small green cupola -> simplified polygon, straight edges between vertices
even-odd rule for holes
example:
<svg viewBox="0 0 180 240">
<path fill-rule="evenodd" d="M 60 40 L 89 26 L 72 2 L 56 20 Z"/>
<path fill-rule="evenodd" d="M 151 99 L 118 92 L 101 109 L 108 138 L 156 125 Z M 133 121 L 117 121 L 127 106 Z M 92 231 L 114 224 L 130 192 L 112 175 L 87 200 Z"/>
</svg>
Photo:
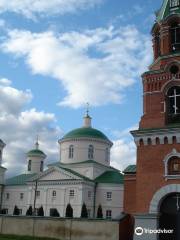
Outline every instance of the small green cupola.
<svg viewBox="0 0 180 240">
<path fill-rule="evenodd" d="M 173 15 L 180 14 L 180 0 L 163 0 L 162 7 L 161 5 L 160 11 L 159 9 L 156 13 L 156 21 L 159 22 L 165 20 L 167 18 L 171 15 Z"/>
<path fill-rule="evenodd" d="M 46 154 L 41 150 L 39 149 L 39 145 L 38 138 L 35 144 L 35 148 L 31 150 L 27 153 L 27 162 L 28 164 L 27 169 L 28 173 L 38 173 L 43 172 L 44 166 L 44 159 L 46 158 Z"/>
</svg>

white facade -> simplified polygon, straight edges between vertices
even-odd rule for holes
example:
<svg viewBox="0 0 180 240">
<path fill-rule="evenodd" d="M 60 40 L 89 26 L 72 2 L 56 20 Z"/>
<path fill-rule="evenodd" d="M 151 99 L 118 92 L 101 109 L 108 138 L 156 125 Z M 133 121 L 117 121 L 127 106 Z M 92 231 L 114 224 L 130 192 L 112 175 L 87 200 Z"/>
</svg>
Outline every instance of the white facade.
<svg viewBox="0 0 180 240">
<path fill-rule="evenodd" d="M 57 209 L 61 217 L 65 217 L 66 208 L 68 203 L 70 203 L 73 209 L 73 217 L 80 217 L 83 203 L 85 203 L 88 211 L 89 217 L 93 218 L 97 216 L 97 209 L 100 204 L 102 207 L 104 217 L 114 218 L 118 218 L 123 210 L 123 182 L 121 181 L 122 175 L 117 169 L 110 167 L 110 150 L 112 143 L 101 134 L 96 136 L 96 130 L 91 128 L 91 118 L 87 115 L 84 119 L 84 125 L 80 131 L 84 134 L 84 129 L 88 127 L 90 134 L 83 136 L 68 138 L 64 138 L 59 141 L 60 145 L 60 161 L 49 165 L 47 171 L 42 171 L 41 165 L 46 156 L 38 147 L 36 142 L 36 149 L 30 151 L 27 155 L 27 167 L 28 171 L 26 173 L 7 180 L 3 189 L 3 196 L 1 206 L 8 214 L 13 214 L 15 204 L 20 210 L 20 214 L 25 215 L 30 205 L 33 209 L 37 209 L 43 206 L 45 216 L 50 216 L 50 209 Z M 117 182 L 113 178 L 109 180 L 108 174 L 116 176 Z M 68 151 L 72 144 L 73 146 L 73 153 Z M 93 151 L 89 151 L 89 145 L 93 146 Z M 88 153 L 92 154 L 88 160 Z M 91 132 L 93 133 L 91 138 Z"/>
</svg>

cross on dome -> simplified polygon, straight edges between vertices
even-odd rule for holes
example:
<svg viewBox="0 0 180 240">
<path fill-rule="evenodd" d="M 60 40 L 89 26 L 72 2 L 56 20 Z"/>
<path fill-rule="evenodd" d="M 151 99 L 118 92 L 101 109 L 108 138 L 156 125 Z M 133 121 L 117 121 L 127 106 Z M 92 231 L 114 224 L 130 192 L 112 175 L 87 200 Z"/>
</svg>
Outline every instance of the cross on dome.
<svg viewBox="0 0 180 240">
<path fill-rule="evenodd" d="M 37 135 L 36 141 L 35 145 L 37 150 L 39 149 L 39 135 Z"/>
<path fill-rule="evenodd" d="M 86 113 L 84 117 L 84 122 L 83 127 L 90 128 L 91 126 L 91 119 L 92 119 L 89 114 L 89 110 L 90 104 L 88 103 L 86 103 Z"/>
</svg>

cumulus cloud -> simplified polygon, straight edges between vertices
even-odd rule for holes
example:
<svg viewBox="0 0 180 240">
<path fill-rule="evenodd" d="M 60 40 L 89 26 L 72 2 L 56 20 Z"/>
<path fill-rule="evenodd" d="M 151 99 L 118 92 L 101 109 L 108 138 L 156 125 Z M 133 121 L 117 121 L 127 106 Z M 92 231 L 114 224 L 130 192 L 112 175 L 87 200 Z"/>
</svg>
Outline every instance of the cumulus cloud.
<svg viewBox="0 0 180 240">
<path fill-rule="evenodd" d="M 62 133 L 59 127 L 56 126 L 56 119 L 54 114 L 50 113 L 40 112 L 35 109 L 23 110 L 32 98 L 32 94 L 29 90 L 25 91 L 18 90 L 11 85 L 11 81 L 7 79 L 0 79 L 0 131 L 1 133 L 0 138 L 7 144 L 4 153 L 3 165 L 8 168 L 8 176 L 25 171 L 26 167 L 26 152 L 33 148 L 35 140 L 37 133 L 40 137 L 40 147 L 48 156 L 48 161 L 57 161 L 58 157 L 58 153 L 57 138 L 61 136 Z"/>
<path fill-rule="evenodd" d="M 70 106 L 76 108 L 81 106 L 88 102 L 92 105 L 97 106 L 110 103 L 121 103 L 125 93 L 125 89 L 133 84 L 138 77 L 146 68 L 151 61 L 151 54 L 149 54 L 151 47 L 151 43 L 148 37 L 140 32 L 136 27 L 132 26 L 121 27 L 116 29 L 112 26 L 107 28 L 100 28 L 91 30 L 87 30 L 83 32 L 70 32 L 59 34 L 52 32 L 34 33 L 27 31 L 14 30 L 9 32 L 7 39 L 2 43 L 1 48 L 5 52 L 10 53 L 17 57 L 23 57 L 26 63 L 30 68 L 34 74 L 40 74 L 53 77 L 60 81 L 65 90 L 66 96 L 59 103 L 60 106 Z"/>
<path fill-rule="evenodd" d="M 127 142 L 122 139 L 112 142 L 114 143 L 114 146 L 112 147 L 111 156 L 111 165 L 116 168 L 120 169 L 122 171 L 129 165 L 136 164 L 136 149 L 135 145 L 133 141 L 131 142 Z"/>
<path fill-rule="evenodd" d="M 73 13 L 79 11 L 77 10 L 82 10 L 93 7 L 99 4 L 103 1 L 101 0 L 53 0 L 49 1 L 45 0 L 9 0 L 11 1 L 4 0 L 0 0 L 0 11 L 1 13 L 6 12 L 12 12 L 23 15 L 24 16 L 28 18 L 33 18 L 37 16 L 46 16 L 50 15 L 59 14 Z"/>
</svg>

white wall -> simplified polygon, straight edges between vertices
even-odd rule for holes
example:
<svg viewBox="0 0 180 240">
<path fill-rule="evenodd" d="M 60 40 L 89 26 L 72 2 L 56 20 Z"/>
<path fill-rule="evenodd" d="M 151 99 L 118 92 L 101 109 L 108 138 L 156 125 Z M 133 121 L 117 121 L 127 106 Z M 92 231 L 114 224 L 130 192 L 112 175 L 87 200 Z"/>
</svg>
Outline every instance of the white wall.
<svg viewBox="0 0 180 240">
<path fill-rule="evenodd" d="M 123 210 L 123 200 L 124 190 L 124 186 L 119 184 L 98 184 L 97 190 L 96 201 L 96 212 L 99 205 L 100 204 L 101 204 L 103 211 L 103 215 L 105 218 L 106 214 L 106 210 L 111 210 L 112 212 L 112 216 L 113 218 L 117 218 Z M 112 192 L 112 200 L 107 200 L 107 192 Z"/>
<path fill-rule="evenodd" d="M 76 184 L 75 182 L 71 184 L 58 184 L 54 182 L 54 184 L 49 184 L 49 183 L 38 186 L 37 190 L 40 191 L 40 197 L 36 199 L 36 208 L 38 208 L 42 205 L 46 216 L 49 216 L 50 210 L 52 208 L 56 208 L 59 212 L 61 217 L 65 216 L 66 205 L 70 202 L 73 208 L 74 217 L 80 217 L 82 204 L 85 202 L 87 208 L 91 213 L 91 217 L 93 217 L 93 209 L 94 191 L 94 187 L 93 183 L 90 184 L 86 183 L 82 183 Z M 101 204 L 103 209 L 104 218 L 106 214 L 106 210 L 112 210 L 112 217 L 114 218 L 118 217 L 123 210 L 123 186 L 119 185 L 99 184 L 97 188 L 96 201 L 96 208 L 95 215 L 96 217 L 98 205 Z M 3 201 L 2 208 L 6 208 L 9 210 L 8 214 L 13 214 L 14 206 L 17 205 L 19 209 L 22 209 L 22 214 L 25 215 L 28 208 L 34 204 L 34 198 L 35 186 L 26 185 L 28 186 L 6 186 L 4 190 Z M 106 198 L 106 192 L 112 192 L 112 200 L 108 201 Z M 69 197 L 69 191 L 74 189 L 75 193 L 74 197 Z M 24 199 L 20 201 L 20 193 L 24 193 Z M 6 193 L 10 193 L 10 198 L 8 201 L 6 198 Z M 52 193 L 55 189 L 56 193 L 56 197 L 52 197 Z M 91 193 L 91 198 L 88 198 L 88 191 L 92 192 Z"/>
<path fill-rule="evenodd" d="M 105 158 L 106 148 L 108 148 L 110 152 L 110 147 L 108 143 L 101 141 L 81 139 L 82 140 L 79 139 L 78 141 L 72 140 L 68 140 L 60 143 L 60 161 L 63 163 L 74 163 L 81 162 L 89 160 L 88 157 L 88 149 L 89 145 L 93 145 L 94 147 L 94 159 L 90 159 L 105 165 L 109 166 L 110 164 L 110 160 L 109 158 L 107 162 Z M 69 159 L 69 146 L 72 145 L 74 146 L 74 155 L 73 159 Z"/>
<path fill-rule="evenodd" d="M 84 176 L 85 176 L 93 180 L 102 174 L 107 170 L 107 168 L 102 166 L 98 166 L 97 164 L 87 163 L 85 164 L 77 164 L 77 165 L 75 164 L 70 166 L 70 168 Z"/>
</svg>

